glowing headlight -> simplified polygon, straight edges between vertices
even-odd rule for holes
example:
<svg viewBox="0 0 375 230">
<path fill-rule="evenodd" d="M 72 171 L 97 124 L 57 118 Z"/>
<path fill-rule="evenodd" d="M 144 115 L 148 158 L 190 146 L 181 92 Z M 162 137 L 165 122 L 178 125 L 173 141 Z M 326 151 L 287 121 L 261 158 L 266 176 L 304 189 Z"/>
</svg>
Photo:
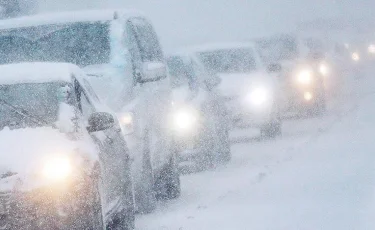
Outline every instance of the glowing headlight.
<svg viewBox="0 0 375 230">
<path fill-rule="evenodd" d="M 312 93 L 308 92 L 305 92 L 304 94 L 304 98 L 306 101 L 310 101 L 313 97 Z"/>
<path fill-rule="evenodd" d="M 320 73 L 324 76 L 327 76 L 329 73 L 329 69 L 327 65 L 325 64 L 320 64 L 319 69 Z"/>
<path fill-rule="evenodd" d="M 72 171 L 72 166 L 70 160 L 67 156 L 55 156 L 55 157 L 47 159 L 44 163 L 42 170 L 42 172 L 43 176 L 47 179 L 54 180 L 62 180 L 68 178 Z"/>
<path fill-rule="evenodd" d="M 368 52 L 374 54 L 375 54 L 375 45 L 373 44 L 371 44 L 368 48 Z"/>
<path fill-rule="evenodd" d="M 265 103 L 267 101 L 268 97 L 268 91 L 266 89 L 262 88 L 256 88 L 249 94 L 249 98 L 248 98 L 252 104 L 257 105 L 261 105 Z"/>
<path fill-rule="evenodd" d="M 174 114 L 173 118 L 173 122 L 175 127 L 181 130 L 186 130 L 190 129 L 194 126 L 197 121 L 197 117 L 195 113 L 194 112 L 187 109 L 183 109 L 183 110 L 178 111 Z"/>
<path fill-rule="evenodd" d="M 133 115 L 131 113 L 127 113 L 123 115 L 122 116 L 120 119 L 120 123 L 123 125 L 128 126 L 133 124 Z"/>
<path fill-rule="evenodd" d="M 300 72 L 297 77 L 297 81 L 301 84 L 307 85 L 311 83 L 312 81 L 312 72 L 308 70 L 304 70 Z"/>
<path fill-rule="evenodd" d="M 360 58 L 359 53 L 355 52 L 353 53 L 352 54 L 352 59 L 355 61 L 359 61 Z"/>
</svg>

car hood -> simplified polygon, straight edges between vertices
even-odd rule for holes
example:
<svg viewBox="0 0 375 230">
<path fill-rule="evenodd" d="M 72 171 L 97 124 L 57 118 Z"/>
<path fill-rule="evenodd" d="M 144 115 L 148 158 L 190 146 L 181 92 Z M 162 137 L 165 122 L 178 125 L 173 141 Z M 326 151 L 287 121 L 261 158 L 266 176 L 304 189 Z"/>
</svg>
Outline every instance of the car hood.
<svg viewBox="0 0 375 230">
<path fill-rule="evenodd" d="M 200 90 L 194 91 L 190 90 L 188 86 L 182 86 L 184 87 L 179 87 L 172 90 L 172 97 L 173 105 L 178 105 L 189 104 L 194 106 L 198 106 L 198 107 L 203 103 L 207 96 L 207 94 L 204 90 L 198 89 Z"/>
<path fill-rule="evenodd" d="M 259 87 L 270 88 L 272 91 L 275 86 L 276 80 L 275 82 L 276 76 L 271 75 L 265 71 L 256 71 L 258 72 L 245 73 L 241 73 L 227 74 L 221 73 L 217 75 L 221 78 L 221 83 L 217 86 L 218 92 L 225 97 L 234 97 L 242 95 L 248 93 L 252 89 Z"/>
<path fill-rule="evenodd" d="M 85 159 L 90 159 L 93 163 L 97 156 L 97 151 L 93 143 L 81 140 L 77 141 L 68 138 L 66 134 L 59 132 L 59 130 L 47 127 L 42 127 L 40 128 L 31 128 L 11 130 L 5 128 L 0 131 L 0 191 L 7 190 L 7 188 L 12 187 L 12 182 L 14 178 L 20 179 L 24 182 L 28 183 L 30 178 L 35 178 L 36 174 L 40 173 L 43 163 L 47 157 L 53 157 L 54 154 L 65 154 L 74 155 L 77 151 L 80 154 L 85 155 Z"/>
</svg>

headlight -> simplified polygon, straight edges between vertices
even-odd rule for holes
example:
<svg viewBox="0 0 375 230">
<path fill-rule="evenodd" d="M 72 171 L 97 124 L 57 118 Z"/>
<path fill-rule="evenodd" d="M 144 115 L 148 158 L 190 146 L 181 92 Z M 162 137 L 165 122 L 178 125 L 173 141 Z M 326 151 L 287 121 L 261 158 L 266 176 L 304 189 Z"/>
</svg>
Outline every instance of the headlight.
<svg viewBox="0 0 375 230">
<path fill-rule="evenodd" d="M 369 45 L 368 50 L 369 53 L 375 54 L 375 45 L 374 44 L 370 44 L 372 45 Z"/>
<path fill-rule="evenodd" d="M 327 65 L 323 63 L 321 65 L 320 63 L 319 69 L 320 73 L 324 76 L 327 76 L 329 73 L 329 69 Z"/>
<path fill-rule="evenodd" d="M 180 130 L 189 130 L 193 128 L 198 120 L 197 115 L 194 111 L 187 109 L 183 109 L 176 111 L 173 116 L 173 121 L 174 127 Z"/>
<path fill-rule="evenodd" d="M 265 103 L 268 99 L 269 94 L 267 90 L 264 88 L 256 88 L 249 94 L 248 98 L 253 105 L 261 105 Z"/>
<path fill-rule="evenodd" d="M 354 52 L 353 54 L 352 52 L 352 59 L 355 61 L 359 61 L 360 57 L 358 52 Z"/>
<path fill-rule="evenodd" d="M 128 135 L 133 133 L 134 131 L 134 117 L 133 113 L 132 113 L 128 112 L 130 113 L 125 113 L 120 116 L 119 118 L 119 122 L 124 135 Z"/>
<path fill-rule="evenodd" d="M 310 92 L 305 92 L 304 94 L 304 98 L 306 101 L 310 101 L 313 97 L 312 93 Z"/>
<path fill-rule="evenodd" d="M 72 172 L 72 167 L 71 162 L 68 156 L 55 156 L 50 158 L 49 158 L 44 162 L 42 170 L 42 173 L 45 178 L 51 180 L 62 180 L 68 178 Z"/>
<path fill-rule="evenodd" d="M 297 75 L 297 79 L 298 83 L 306 85 L 311 84 L 312 80 L 312 71 L 308 70 L 304 70 L 302 71 Z"/>
</svg>

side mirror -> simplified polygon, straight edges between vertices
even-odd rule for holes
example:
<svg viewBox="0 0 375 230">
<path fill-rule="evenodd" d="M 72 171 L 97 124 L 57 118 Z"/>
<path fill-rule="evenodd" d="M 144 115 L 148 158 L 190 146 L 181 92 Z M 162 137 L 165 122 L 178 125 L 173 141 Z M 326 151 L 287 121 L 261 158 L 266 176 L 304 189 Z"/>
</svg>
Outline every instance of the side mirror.
<svg viewBox="0 0 375 230">
<path fill-rule="evenodd" d="M 214 75 L 204 80 L 204 82 L 205 84 L 209 91 L 210 90 L 211 90 L 216 87 L 221 83 L 222 79 L 216 75 Z"/>
<path fill-rule="evenodd" d="M 282 68 L 282 66 L 280 64 L 276 63 L 272 64 L 270 64 L 267 69 L 269 73 L 270 72 L 273 73 L 277 72 L 281 72 Z"/>
<path fill-rule="evenodd" d="M 166 77 L 167 75 L 167 68 L 165 64 L 161 62 L 145 62 L 147 63 L 143 63 L 142 72 L 142 73 L 139 79 L 137 80 L 141 83 L 143 83 L 157 81 Z"/>
<path fill-rule="evenodd" d="M 88 132 L 95 132 L 105 130 L 110 128 L 114 126 L 114 118 L 111 114 L 103 112 L 96 112 L 91 115 L 88 120 L 88 126 L 87 128 Z"/>
</svg>

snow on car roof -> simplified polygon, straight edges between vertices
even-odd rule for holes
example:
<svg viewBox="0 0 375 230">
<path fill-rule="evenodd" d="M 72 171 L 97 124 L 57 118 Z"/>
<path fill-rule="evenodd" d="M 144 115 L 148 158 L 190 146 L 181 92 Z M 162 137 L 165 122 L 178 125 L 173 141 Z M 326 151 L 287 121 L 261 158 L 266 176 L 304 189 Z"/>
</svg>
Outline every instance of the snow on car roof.
<svg viewBox="0 0 375 230">
<path fill-rule="evenodd" d="M 66 63 L 50 63 L 36 62 L 34 63 L 20 63 L 14 64 L 0 65 L 0 84 L 8 84 L 31 83 L 40 83 L 58 81 L 63 81 L 70 82 L 73 74 L 77 76 L 81 75 L 81 69 L 77 66 L 72 64 Z"/>
<path fill-rule="evenodd" d="M 248 47 L 249 48 L 254 48 L 256 47 L 255 43 L 251 42 L 222 42 L 220 43 L 211 43 L 200 45 L 185 48 L 178 51 L 173 54 L 177 55 L 181 55 L 185 52 L 186 53 L 190 53 L 207 52 L 211 51 L 227 49 L 244 48 Z"/>
<path fill-rule="evenodd" d="M 144 17 L 141 13 L 135 10 L 128 10 L 124 9 L 116 10 L 105 9 L 107 10 L 88 10 L 80 11 L 58 12 L 51 13 L 32 15 L 34 16 L 25 16 L 17 18 L 9 19 L 0 21 L 0 29 L 10 29 L 27 27 L 44 25 L 69 23 L 80 22 L 105 21 L 113 20 L 116 13 L 119 18 L 126 19 L 132 17 Z"/>
</svg>

